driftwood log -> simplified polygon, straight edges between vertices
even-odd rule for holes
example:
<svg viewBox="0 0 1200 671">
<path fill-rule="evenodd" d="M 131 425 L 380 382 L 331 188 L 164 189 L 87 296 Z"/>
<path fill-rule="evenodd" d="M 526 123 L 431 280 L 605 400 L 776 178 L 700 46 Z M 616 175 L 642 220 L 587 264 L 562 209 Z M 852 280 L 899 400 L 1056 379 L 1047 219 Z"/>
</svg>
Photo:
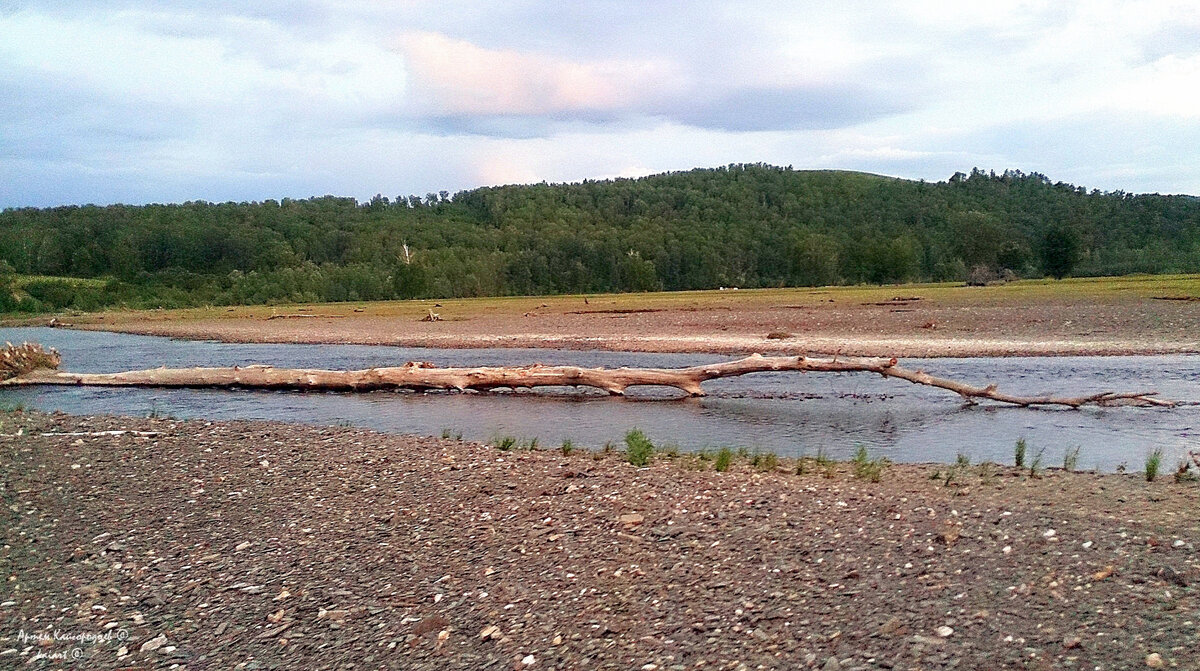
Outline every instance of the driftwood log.
<svg viewBox="0 0 1200 671">
<path fill-rule="evenodd" d="M 766 357 L 755 354 L 739 360 L 674 369 L 648 368 L 594 368 L 537 365 L 509 367 L 440 368 L 428 363 L 410 362 L 400 367 L 383 367 L 349 371 L 278 368 L 262 365 L 215 368 L 154 369 L 113 373 L 71 373 L 56 370 L 59 360 L 57 352 L 28 343 L 0 352 L 0 365 L 9 375 L 0 385 L 72 385 L 166 387 L 368 391 L 384 389 L 441 390 L 486 390 L 548 386 L 587 386 L 620 396 L 630 386 L 647 385 L 674 387 L 691 396 L 705 396 L 701 383 L 713 379 L 769 371 L 826 372 L 865 372 L 944 389 L 960 395 L 967 403 L 988 400 L 1020 406 L 1065 406 L 1075 408 L 1087 405 L 1175 406 L 1174 402 L 1155 398 L 1156 392 L 1100 392 L 1078 397 L 1020 396 L 999 392 L 994 384 L 980 387 L 901 367 L 895 358 L 774 356 Z"/>
</svg>

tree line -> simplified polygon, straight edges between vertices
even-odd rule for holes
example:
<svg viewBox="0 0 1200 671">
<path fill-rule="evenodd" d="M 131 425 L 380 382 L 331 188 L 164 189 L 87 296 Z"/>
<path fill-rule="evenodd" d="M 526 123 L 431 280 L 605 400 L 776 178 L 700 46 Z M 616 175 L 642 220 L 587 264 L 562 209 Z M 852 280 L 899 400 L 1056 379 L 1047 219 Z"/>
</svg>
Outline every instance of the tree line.
<svg viewBox="0 0 1200 671">
<path fill-rule="evenodd" d="M 1200 271 L 1200 199 L 1190 196 L 1101 192 L 1018 171 L 957 173 L 943 182 L 913 181 L 852 172 L 798 170 L 761 164 L 739 164 L 631 179 L 491 187 L 390 198 L 380 195 L 366 202 L 333 196 L 281 201 L 13 208 L 0 214 L 0 311 L 91 310 L 109 306 L 150 307 L 638 291 L 965 280 L 1005 276 L 1027 277 Z"/>
</svg>

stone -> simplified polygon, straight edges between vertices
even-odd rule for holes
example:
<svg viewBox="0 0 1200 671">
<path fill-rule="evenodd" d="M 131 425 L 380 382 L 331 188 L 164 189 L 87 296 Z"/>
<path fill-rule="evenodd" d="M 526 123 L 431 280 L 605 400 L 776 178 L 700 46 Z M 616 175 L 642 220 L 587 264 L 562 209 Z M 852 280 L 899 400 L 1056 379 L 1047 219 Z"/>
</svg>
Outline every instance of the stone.
<svg viewBox="0 0 1200 671">
<path fill-rule="evenodd" d="M 943 625 L 943 626 L 937 628 L 935 631 L 938 636 L 942 638 L 947 638 L 953 635 L 954 631 L 951 627 Z"/>
<path fill-rule="evenodd" d="M 1145 657 L 1145 665 L 1150 668 L 1164 668 L 1166 664 L 1159 653 L 1151 653 Z"/>
<path fill-rule="evenodd" d="M 642 524 L 644 521 L 644 516 L 638 513 L 622 514 L 618 519 L 618 523 L 628 528 Z"/>
<path fill-rule="evenodd" d="M 168 640 L 165 634 L 159 634 L 159 635 L 147 641 L 140 646 L 140 652 L 149 652 L 157 650 L 166 644 Z"/>
</svg>

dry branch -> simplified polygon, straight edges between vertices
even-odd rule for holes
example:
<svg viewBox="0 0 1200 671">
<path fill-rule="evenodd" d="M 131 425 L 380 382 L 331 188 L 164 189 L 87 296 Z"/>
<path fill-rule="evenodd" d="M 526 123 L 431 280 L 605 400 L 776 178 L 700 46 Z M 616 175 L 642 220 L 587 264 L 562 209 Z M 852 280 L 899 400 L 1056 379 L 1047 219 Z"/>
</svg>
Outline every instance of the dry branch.
<svg viewBox="0 0 1200 671">
<path fill-rule="evenodd" d="M 430 363 L 410 362 L 402 366 L 349 371 L 277 368 L 263 365 L 220 368 L 155 369 L 114 373 L 72 373 L 56 371 L 57 354 L 51 350 L 39 359 L 40 345 L 25 344 L 19 347 L 10 346 L 0 357 L 2 361 L 14 350 L 20 350 L 20 359 L 46 361 L 47 367 L 23 371 L 8 379 L 0 381 L 0 385 L 79 385 L 214 388 L 245 388 L 364 391 L 381 389 L 446 390 L 484 390 L 554 386 L 594 387 L 618 396 L 631 386 L 650 385 L 674 387 L 696 397 L 705 395 L 700 383 L 713 379 L 769 371 L 826 372 L 868 372 L 953 391 L 970 403 L 985 399 L 1024 407 L 1054 405 L 1076 408 L 1087 405 L 1129 405 L 1174 407 L 1174 402 L 1154 398 L 1156 392 L 1101 392 L 1079 397 L 1020 396 L 999 392 L 995 385 L 977 387 L 898 366 L 896 358 L 850 358 L 766 357 L 756 354 L 734 361 L 674 369 L 648 368 L 621 368 L 615 369 L 536 365 L 515 367 L 439 368 Z"/>
</svg>

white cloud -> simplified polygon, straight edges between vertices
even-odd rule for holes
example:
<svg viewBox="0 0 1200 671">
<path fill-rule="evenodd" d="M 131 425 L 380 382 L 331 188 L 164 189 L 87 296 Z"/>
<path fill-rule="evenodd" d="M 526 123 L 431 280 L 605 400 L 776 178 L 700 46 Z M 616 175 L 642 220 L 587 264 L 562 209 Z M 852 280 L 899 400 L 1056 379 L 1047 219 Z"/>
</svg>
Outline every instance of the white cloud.
<svg viewBox="0 0 1200 671">
<path fill-rule="evenodd" d="M 756 161 L 943 179 L 958 169 L 1015 167 L 1102 188 L 1200 192 L 1200 157 L 1190 150 L 1200 136 L 1200 6 L 1190 2 L 1101 0 L 992 3 L 848 0 L 839 4 L 748 0 L 735 6 L 709 0 L 645 3 L 468 2 L 459 0 L 365 3 L 342 0 L 265 1 L 250 6 L 228 0 L 202 0 L 183 9 L 137 0 L 19 0 L 0 9 L 0 206 L 119 200 L 244 199 L 338 193 L 363 197 L 466 188 L 484 183 L 580 179 Z"/>
</svg>

